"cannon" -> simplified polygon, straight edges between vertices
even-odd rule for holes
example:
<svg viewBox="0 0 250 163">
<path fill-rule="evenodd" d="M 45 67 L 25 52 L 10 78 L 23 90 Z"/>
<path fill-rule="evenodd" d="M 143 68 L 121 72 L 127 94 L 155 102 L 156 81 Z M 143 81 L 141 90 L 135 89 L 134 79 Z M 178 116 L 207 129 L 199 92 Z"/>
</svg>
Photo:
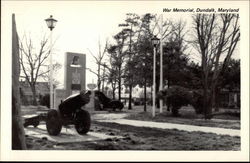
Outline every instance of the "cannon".
<svg viewBox="0 0 250 163">
<path fill-rule="evenodd" d="M 34 125 L 32 126 L 36 128 L 40 123 L 40 121 L 46 121 L 47 115 L 46 113 L 41 113 L 43 114 L 39 114 L 39 115 L 27 118 L 25 118 L 23 126 L 26 127 L 30 126 L 28 125 Z"/>
<path fill-rule="evenodd" d="M 109 108 L 113 109 L 114 112 L 116 109 L 122 110 L 124 106 L 122 102 L 118 100 L 113 100 L 105 96 L 105 94 L 103 92 L 99 91 L 96 90 L 95 92 L 95 96 L 98 97 L 98 98 L 100 102 L 103 106 L 102 110 L 107 110 L 105 109 Z"/>
<path fill-rule="evenodd" d="M 57 135 L 61 132 L 62 126 L 66 126 L 69 125 L 74 124 L 75 126 L 76 131 L 81 135 L 85 134 L 89 131 L 90 127 L 91 121 L 90 115 L 88 111 L 82 109 L 81 107 L 88 103 L 90 100 L 90 96 L 91 92 L 89 91 L 85 92 L 83 91 L 78 94 L 75 94 L 70 96 L 61 102 L 61 103 L 58 110 L 52 109 L 47 113 L 46 127 L 49 134 L 52 135 Z"/>
<path fill-rule="evenodd" d="M 86 104 L 89 103 L 91 91 L 81 91 L 80 93 L 72 95 L 63 100 L 56 111 L 56 109 L 51 109 L 46 113 L 48 114 L 42 114 L 29 118 L 25 119 L 23 126 L 26 127 L 30 125 L 32 125 L 36 128 L 38 126 L 40 121 L 45 121 L 46 123 L 46 128 L 49 134 L 55 136 L 61 133 L 62 126 L 72 125 L 73 124 L 74 125 L 77 132 L 81 135 L 85 134 L 89 131 L 91 123 L 91 120 L 89 112 L 81 108 Z"/>
</svg>

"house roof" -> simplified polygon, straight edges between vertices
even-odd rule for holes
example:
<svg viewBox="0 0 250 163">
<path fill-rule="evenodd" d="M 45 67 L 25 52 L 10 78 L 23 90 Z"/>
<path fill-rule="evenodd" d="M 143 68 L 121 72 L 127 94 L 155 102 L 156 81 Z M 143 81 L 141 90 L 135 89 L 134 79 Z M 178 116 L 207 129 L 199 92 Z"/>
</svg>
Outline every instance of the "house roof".
<svg viewBox="0 0 250 163">
<path fill-rule="evenodd" d="M 37 82 L 36 85 L 36 89 L 37 95 L 42 94 L 44 95 L 45 94 L 49 93 L 49 86 L 48 82 Z M 20 87 L 23 91 L 25 94 L 26 95 L 32 95 L 32 92 L 30 86 L 27 81 L 20 81 Z"/>
</svg>

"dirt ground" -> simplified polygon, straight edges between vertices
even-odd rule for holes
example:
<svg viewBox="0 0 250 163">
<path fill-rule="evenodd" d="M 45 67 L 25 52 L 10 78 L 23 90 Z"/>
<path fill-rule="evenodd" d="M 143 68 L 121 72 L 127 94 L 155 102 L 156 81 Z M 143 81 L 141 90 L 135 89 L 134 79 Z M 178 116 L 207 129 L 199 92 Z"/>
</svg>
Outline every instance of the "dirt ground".
<svg viewBox="0 0 250 163">
<path fill-rule="evenodd" d="M 197 132 L 191 132 L 179 131 L 175 129 L 171 130 L 166 130 L 153 128 L 137 127 L 112 123 L 108 123 L 92 122 L 91 131 L 104 133 L 110 135 L 117 135 L 125 137 L 121 139 L 116 138 L 90 142 L 74 143 L 63 143 L 65 144 L 55 143 L 51 142 L 44 138 L 40 139 L 30 137 L 26 137 L 27 141 L 28 149 L 35 150 L 37 149 L 42 150 L 240 150 L 240 137 L 234 137 L 223 135 L 219 135 L 207 133 Z"/>
<path fill-rule="evenodd" d="M 26 135 L 27 146 L 29 150 L 215 150 L 236 151 L 240 150 L 240 137 L 235 136 L 235 137 L 224 135 L 219 135 L 210 133 L 196 132 L 192 132 L 180 131 L 176 129 L 162 129 L 143 127 L 137 127 L 112 123 L 100 122 L 93 120 L 92 121 L 91 127 L 90 131 L 95 132 L 104 133 L 108 135 L 116 136 L 122 136 L 123 138 L 119 139 L 115 138 L 89 142 L 65 143 L 62 144 L 48 141 L 46 138 L 36 138 Z M 147 113 L 142 112 L 142 107 L 138 108 L 134 107 L 133 110 L 123 110 L 122 113 L 129 113 L 127 118 L 131 119 L 135 119 L 155 121 L 186 123 L 190 124 L 193 118 L 193 124 L 196 124 L 204 126 L 211 126 L 226 128 L 230 128 L 239 129 L 240 124 L 239 121 L 232 121 L 232 123 L 228 123 L 227 121 L 213 121 L 205 122 L 204 120 L 200 120 L 200 117 L 196 117 L 196 122 L 194 121 L 193 117 L 189 118 L 191 114 L 190 115 L 186 112 L 182 112 L 183 116 L 182 117 L 174 118 L 167 113 L 160 115 L 156 118 L 152 119 L 150 113 L 149 109 Z M 33 114 L 27 108 L 25 114 Z M 198 120 L 202 121 L 199 124 Z"/>
</svg>

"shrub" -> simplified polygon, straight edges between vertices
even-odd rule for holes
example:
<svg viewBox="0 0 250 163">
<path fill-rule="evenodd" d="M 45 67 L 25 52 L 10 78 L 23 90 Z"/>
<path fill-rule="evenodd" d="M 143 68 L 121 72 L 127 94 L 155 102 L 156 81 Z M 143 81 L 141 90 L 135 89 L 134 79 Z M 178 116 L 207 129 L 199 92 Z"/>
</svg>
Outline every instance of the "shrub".
<svg viewBox="0 0 250 163">
<path fill-rule="evenodd" d="M 158 97 L 160 98 L 164 98 L 170 103 L 171 109 L 173 116 L 179 116 L 179 110 L 182 106 L 186 106 L 189 104 L 193 106 L 197 114 L 202 114 L 203 112 L 203 99 L 202 92 L 201 90 L 197 90 L 193 91 L 188 89 L 184 87 L 178 86 L 171 86 L 171 87 L 162 91 L 158 93 Z"/>
</svg>

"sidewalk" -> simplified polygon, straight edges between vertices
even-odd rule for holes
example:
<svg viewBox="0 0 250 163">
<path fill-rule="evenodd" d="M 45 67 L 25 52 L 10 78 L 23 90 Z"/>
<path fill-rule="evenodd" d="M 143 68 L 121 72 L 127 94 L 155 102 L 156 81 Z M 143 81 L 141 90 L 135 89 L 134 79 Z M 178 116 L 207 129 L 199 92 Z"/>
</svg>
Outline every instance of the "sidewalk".
<svg viewBox="0 0 250 163">
<path fill-rule="evenodd" d="M 97 121 L 102 122 L 116 123 L 121 124 L 134 126 L 139 127 L 147 127 L 165 129 L 173 129 L 182 130 L 190 132 L 198 131 L 208 133 L 212 133 L 221 135 L 240 136 L 240 130 L 233 129 L 229 129 L 213 127 L 198 126 L 190 125 L 176 124 L 172 123 L 168 123 L 145 121 L 134 120 L 120 119 L 100 119 L 98 120 L 97 118 Z"/>
<path fill-rule="evenodd" d="M 72 126 L 69 128 L 67 128 L 63 127 L 60 134 L 57 136 L 52 136 L 47 133 L 47 130 L 45 124 L 42 124 L 37 127 L 38 128 L 30 127 L 24 128 L 26 136 L 27 135 L 32 136 L 38 138 L 44 139 L 45 138 L 53 142 L 60 143 L 73 143 L 78 142 L 95 141 L 104 140 L 110 138 L 110 139 L 117 138 L 119 139 L 123 137 L 120 136 L 116 136 L 108 135 L 101 133 L 93 132 L 89 132 L 85 135 L 79 135 L 74 128 L 74 126 Z"/>
</svg>

